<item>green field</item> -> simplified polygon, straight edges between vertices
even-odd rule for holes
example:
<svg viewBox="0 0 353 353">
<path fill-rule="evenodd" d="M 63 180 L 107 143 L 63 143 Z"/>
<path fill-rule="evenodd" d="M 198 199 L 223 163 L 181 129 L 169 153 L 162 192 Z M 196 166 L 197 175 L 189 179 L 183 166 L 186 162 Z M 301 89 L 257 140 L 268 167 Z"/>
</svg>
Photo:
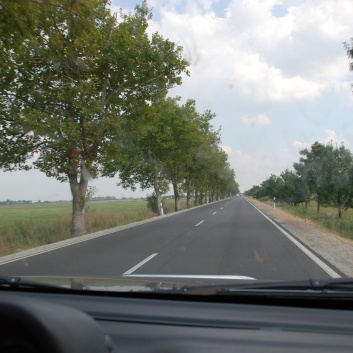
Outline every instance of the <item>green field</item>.
<svg viewBox="0 0 353 353">
<path fill-rule="evenodd" d="M 72 206 L 70 202 L 60 202 L 56 203 L 43 203 L 35 204 L 0 206 L 0 229 L 15 225 L 19 221 L 23 221 L 31 223 L 36 223 L 43 220 L 50 221 L 62 215 L 71 214 Z M 112 211 L 119 212 L 129 210 L 137 210 L 146 208 L 146 201 L 142 200 L 138 201 L 102 201 L 88 202 L 86 208 L 87 213 L 95 210 L 98 211 Z"/>
<path fill-rule="evenodd" d="M 55 219 L 58 216 L 66 214 L 71 212 L 71 205 L 69 202 L 65 203 L 61 202 L 62 203 L 45 203 L 37 204 L 15 205 L 8 205 L 10 206 L 2 205 L 0 207 L 0 229 L 9 227 L 14 226 L 17 222 L 22 221 L 31 223 L 35 223 L 39 221 L 44 219 L 48 221 Z"/>
<path fill-rule="evenodd" d="M 47 203 L 16 205 L 0 205 L 0 256 L 16 252 L 30 248 L 51 243 L 70 238 L 71 206 L 71 202 L 60 202 L 56 203 Z M 147 201 L 141 200 L 99 201 L 88 202 L 86 206 L 85 220 L 87 233 L 89 233 L 147 219 L 156 216 L 154 213 L 147 208 Z M 165 212 L 169 213 L 174 211 L 174 200 L 168 200 L 166 203 Z M 186 208 L 186 201 L 181 199 L 181 208 Z"/>
<path fill-rule="evenodd" d="M 51 243 L 70 238 L 71 206 L 71 202 L 59 202 L 57 203 L 48 203 L 17 205 L 4 205 L 0 206 L 0 256 L 30 248 Z M 88 202 L 87 204 L 85 217 L 87 233 L 93 232 L 114 227 L 149 218 L 156 216 L 147 207 L 146 201 L 142 200 L 130 200 L 128 201 L 102 201 Z"/>
</svg>

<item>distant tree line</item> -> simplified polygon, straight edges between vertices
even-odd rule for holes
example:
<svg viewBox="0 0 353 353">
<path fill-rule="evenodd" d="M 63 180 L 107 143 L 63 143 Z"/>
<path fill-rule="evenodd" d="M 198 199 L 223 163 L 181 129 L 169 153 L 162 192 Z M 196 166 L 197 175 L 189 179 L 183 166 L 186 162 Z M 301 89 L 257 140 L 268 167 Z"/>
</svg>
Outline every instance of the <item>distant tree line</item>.
<svg viewBox="0 0 353 353">
<path fill-rule="evenodd" d="M 96 196 L 89 198 L 89 201 L 110 201 L 127 200 L 136 200 L 140 198 L 128 197 L 124 197 L 118 198 L 114 196 Z"/>
<path fill-rule="evenodd" d="M 32 201 L 30 200 L 15 200 L 17 201 L 7 199 L 6 201 L 0 201 L 0 205 L 9 205 L 26 204 L 32 204 Z"/>
<path fill-rule="evenodd" d="M 319 214 L 321 206 L 331 206 L 336 208 L 338 213 L 338 217 L 342 218 L 342 211 L 347 209 L 353 207 L 353 157 L 351 152 L 343 145 L 339 146 L 335 146 L 331 143 L 325 145 L 318 142 L 315 142 L 310 149 L 304 149 L 300 151 L 301 158 L 298 163 L 294 163 L 293 170 L 286 170 L 278 176 L 272 175 L 259 185 L 253 186 L 250 190 L 246 191 L 246 195 L 258 198 L 276 198 L 276 201 L 296 205 L 303 203 L 307 204 L 310 200 L 315 200 L 317 204 L 317 211 Z"/>
<path fill-rule="evenodd" d="M 112 196 L 104 196 L 106 197 L 94 196 L 96 197 L 91 197 L 90 196 L 89 201 L 99 201 L 114 200 L 119 200 L 116 197 Z"/>
</svg>

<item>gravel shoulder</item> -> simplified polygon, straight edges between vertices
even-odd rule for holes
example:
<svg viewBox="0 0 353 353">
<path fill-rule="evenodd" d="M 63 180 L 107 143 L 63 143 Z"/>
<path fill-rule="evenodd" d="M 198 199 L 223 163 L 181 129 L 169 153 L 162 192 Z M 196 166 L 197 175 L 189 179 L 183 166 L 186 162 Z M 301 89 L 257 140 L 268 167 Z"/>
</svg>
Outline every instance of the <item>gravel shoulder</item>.
<svg viewBox="0 0 353 353">
<path fill-rule="evenodd" d="M 279 224 L 291 233 L 315 252 L 326 260 L 348 277 L 353 277 L 353 241 L 348 239 L 342 238 L 335 234 L 329 232 L 310 221 L 292 215 L 280 209 L 273 209 L 273 207 L 253 199 L 248 199 L 252 203 L 268 216 Z"/>
</svg>

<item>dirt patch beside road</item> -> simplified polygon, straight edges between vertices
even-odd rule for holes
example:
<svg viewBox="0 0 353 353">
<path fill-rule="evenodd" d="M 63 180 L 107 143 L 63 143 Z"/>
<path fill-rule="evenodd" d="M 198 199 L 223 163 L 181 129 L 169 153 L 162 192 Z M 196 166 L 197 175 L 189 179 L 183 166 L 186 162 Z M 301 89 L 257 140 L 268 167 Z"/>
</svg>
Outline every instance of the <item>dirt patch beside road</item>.
<svg viewBox="0 0 353 353">
<path fill-rule="evenodd" d="M 342 238 L 321 228 L 312 222 L 292 215 L 280 209 L 273 209 L 273 207 L 253 199 L 247 199 L 251 202 L 263 212 L 295 236 L 315 252 L 325 259 L 348 277 L 353 277 L 353 241 Z"/>
</svg>

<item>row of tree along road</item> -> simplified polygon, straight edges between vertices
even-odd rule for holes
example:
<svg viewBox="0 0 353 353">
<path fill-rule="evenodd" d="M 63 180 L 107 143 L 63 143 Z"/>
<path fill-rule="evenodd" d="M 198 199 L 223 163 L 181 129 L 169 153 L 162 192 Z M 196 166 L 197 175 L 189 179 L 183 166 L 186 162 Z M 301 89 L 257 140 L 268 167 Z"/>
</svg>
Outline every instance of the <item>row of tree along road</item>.
<svg viewBox="0 0 353 353">
<path fill-rule="evenodd" d="M 112 14 L 106 0 L 71 1 L 67 0 L 18 0 L 1 2 L 0 21 L 0 158 L 1 168 L 6 171 L 35 168 L 60 181 L 69 183 L 72 194 L 73 211 L 71 232 L 74 237 L 85 233 L 84 212 L 89 180 L 101 175 L 114 176 L 118 173 L 123 187 L 134 187 L 137 183 L 143 188 L 153 187 L 159 206 L 161 196 L 172 183 L 175 199 L 175 209 L 179 210 L 179 192 L 186 192 L 190 207 L 191 194 L 195 195 L 195 204 L 220 198 L 239 192 L 234 172 L 229 166 L 226 154 L 221 150 L 219 131 L 214 131 L 210 121 L 215 115 L 209 111 L 197 113 L 195 101 L 189 100 L 182 105 L 179 98 L 167 98 L 168 90 L 182 82 L 182 75 L 189 75 L 187 62 L 183 57 L 181 47 L 155 33 L 150 35 L 146 32 L 151 14 L 145 1 L 131 14 Z"/>
<path fill-rule="evenodd" d="M 320 212 L 320 206 L 332 206 L 336 208 L 338 213 L 338 217 L 341 218 L 343 210 L 353 207 L 353 156 L 349 149 L 344 146 L 335 146 L 331 143 L 326 145 L 316 142 L 308 149 L 304 149 L 300 151 L 301 157 L 298 163 L 293 163 L 294 170 L 286 170 L 279 175 L 281 176 L 272 175 L 264 181 L 260 185 L 254 186 L 245 193 L 256 198 L 275 198 L 277 202 L 282 202 L 296 205 L 300 203 L 307 203 L 311 200 L 316 200 L 317 204 L 317 212 Z"/>
<path fill-rule="evenodd" d="M 293 164 L 294 170 L 286 170 L 279 175 L 281 176 L 272 175 L 259 185 L 254 186 L 245 193 L 256 198 L 270 198 L 280 202 L 296 205 L 303 202 L 307 205 L 310 200 L 314 199 L 317 203 L 317 213 L 320 213 L 320 206 L 332 206 L 336 208 L 338 213 L 338 217 L 342 218 L 342 211 L 353 207 L 353 157 L 351 152 L 343 144 L 340 146 L 334 146 L 332 142 L 326 145 L 316 142 L 308 149 L 304 149 L 300 151 L 301 158 L 299 162 Z M 348 42 L 344 42 L 344 46 L 346 50 L 348 58 L 353 60 L 353 37 Z M 353 72 L 353 61 L 349 62 L 349 69 Z"/>
</svg>

